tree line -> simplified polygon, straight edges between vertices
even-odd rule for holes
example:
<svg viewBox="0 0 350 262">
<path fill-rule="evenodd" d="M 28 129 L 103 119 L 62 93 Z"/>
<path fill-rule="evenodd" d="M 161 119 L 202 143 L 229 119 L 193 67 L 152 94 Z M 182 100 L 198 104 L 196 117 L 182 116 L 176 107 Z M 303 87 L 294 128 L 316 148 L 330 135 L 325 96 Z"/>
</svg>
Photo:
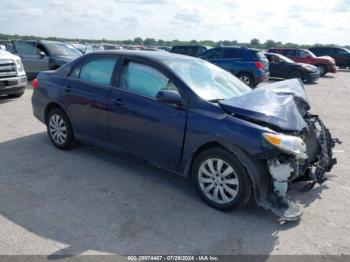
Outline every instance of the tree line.
<svg viewBox="0 0 350 262">
<path fill-rule="evenodd" d="M 327 45 L 318 44 L 311 45 L 299 44 L 289 42 L 287 43 L 283 43 L 280 41 L 268 40 L 264 42 L 260 42 L 260 40 L 256 38 L 253 39 L 249 42 L 239 42 L 235 40 L 224 40 L 220 41 L 204 40 L 199 41 L 195 40 L 187 41 L 177 40 L 179 39 L 171 40 L 166 40 L 150 38 L 145 38 L 137 37 L 133 39 L 125 40 L 113 40 L 101 39 L 97 40 L 89 39 L 67 38 L 53 37 L 41 37 L 30 35 L 20 35 L 16 34 L 12 35 L 6 34 L 0 34 L 0 40 L 13 40 L 17 39 L 28 40 L 49 40 L 69 42 L 82 43 L 84 44 L 89 43 L 103 43 L 123 45 L 134 45 L 157 46 L 165 46 L 184 45 L 188 45 L 192 44 L 209 46 L 213 47 L 221 45 L 226 46 L 243 46 L 253 48 L 263 49 L 267 49 L 275 47 L 300 48 L 307 48 L 313 46 L 326 46 Z M 329 46 L 339 46 L 334 44 L 326 44 Z M 347 47 L 345 48 L 350 48 L 349 44 Z"/>
</svg>

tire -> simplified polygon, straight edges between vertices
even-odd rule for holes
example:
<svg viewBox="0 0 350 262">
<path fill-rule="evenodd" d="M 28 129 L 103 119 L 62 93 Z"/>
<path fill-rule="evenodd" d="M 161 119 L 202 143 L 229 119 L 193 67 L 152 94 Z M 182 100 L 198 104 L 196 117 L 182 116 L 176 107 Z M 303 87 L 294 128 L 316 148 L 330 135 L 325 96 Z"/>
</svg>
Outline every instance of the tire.
<svg viewBox="0 0 350 262">
<path fill-rule="evenodd" d="M 302 79 L 302 72 L 301 72 L 297 70 L 294 70 L 289 73 L 289 77 L 290 79 L 297 78 Z"/>
<path fill-rule="evenodd" d="M 8 95 L 9 98 L 19 98 L 20 97 L 25 93 L 23 92 L 19 93 L 13 94 Z"/>
<path fill-rule="evenodd" d="M 62 150 L 66 150 L 69 149 L 74 146 L 75 142 L 75 140 L 70 122 L 68 118 L 62 109 L 57 108 L 53 108 L 48 114 L 47 121 L 47 131 L 51 141 L 56 147 Z"/>
<path fill-rule="evenodd" d="M 323 65 L 324 64 L 319 64 L 315 66 L 319 69 L 320 73 L 320 76 L 322 76 L 326 75 L 328 71 L 327 66 Z"/>
<path fill-rule="evenodd" d="M 254 81 L 252 76 L 250 75 L 252 74 L 247 73 L 243 73 L 245 72 L 237 74 L 237 76 L 240 80 L 246 84 L 251 87 L 254 87 Z"/>
<path fill-rule="evenodd" d="M 194 160 L 191 174 L 199 194 L 204 201 L 211 206 L 222 211 L 226 211 L 241 207 L 247 204 L 252 194 L 252 188 L 250 180 L 245 169 L 231 152 L 219 147 L 213 147 L 200 153 Z M 212 163 L 212 168 L 210 167 L 210 163 Z"/>
</svg>

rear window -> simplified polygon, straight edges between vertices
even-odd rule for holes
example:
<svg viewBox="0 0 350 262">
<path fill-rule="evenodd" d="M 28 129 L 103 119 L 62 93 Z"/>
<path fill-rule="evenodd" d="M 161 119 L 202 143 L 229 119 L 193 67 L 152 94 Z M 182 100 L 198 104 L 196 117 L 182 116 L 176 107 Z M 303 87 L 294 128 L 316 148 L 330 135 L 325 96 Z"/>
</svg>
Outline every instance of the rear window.
<svg viewBox="0 0 350 262">
<path fill-rule="evenodd" d="M 100 58 L 95 58 L 88 61 L 81 67 L 79 78 L 86 81 L 93 82 L 104 85 L 110 85 L 114 68 L 117 61 L 117 58 L 109 57 L 98 57 Z M 76 78 L 76 74 L 79 74 L 79 72 L 75 72 L 75 70 L 74 69 L 71 76 Z"/>
<path fill-rule="evenodd" d="M 223 57 L 227 59 L 232 58 L 241 58 L 243 57 L 243 53 L 241 49 L 237 48 L 225 48 L 224 51 Z"/>
</svg>

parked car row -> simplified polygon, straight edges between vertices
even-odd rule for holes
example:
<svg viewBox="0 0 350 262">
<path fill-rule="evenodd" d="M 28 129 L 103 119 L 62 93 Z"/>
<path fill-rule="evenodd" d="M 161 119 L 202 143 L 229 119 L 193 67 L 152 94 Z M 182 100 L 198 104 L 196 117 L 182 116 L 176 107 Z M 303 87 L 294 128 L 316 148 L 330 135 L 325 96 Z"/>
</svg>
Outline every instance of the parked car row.
<svg viewBox="0 0 350 262">
<path fill-rule="evenodd" d="M 19 56 L 21 59 L 28 77 L 30 79 L 34 78 L 39 72 L 49 70 L 55 70 L 70 61 L 82 55 L 80 51 L 72 46 L 66 43 L 54 41 L 41 40 L 37 41 L 24 41 L 17 40 L 13 41 L 1 41 L 0 44 L 5 45 L 7 51 Z"/>
<path fill-rule="evenodd" d="M 178 54 L 182 54 L 201 58 L 211 62 L 223 68 L 238 77 L 248 85 L 254 87 L 260 83 L 269 79 L 269 77 L 280 78 L 299 78 L 308 83 L 316 81 L 320 76 L 324 76 L 328 73 L 337 73 L 337 65 L 342 68 L 350 67 L 350 51 L 344 48 L 334 47 L 314 47 L 309 49 L 285 48 L 273 48 L 264 53 L 260 50 L 255 50 L 250 48 L 240 47 L 219 47 L 208 49 L 208 47 L 197 45 L 186 45 L 184 46 L 175 46 L 169 51 Z M 205 50 L 202 54 L 199 52 Z"/>
</svg>

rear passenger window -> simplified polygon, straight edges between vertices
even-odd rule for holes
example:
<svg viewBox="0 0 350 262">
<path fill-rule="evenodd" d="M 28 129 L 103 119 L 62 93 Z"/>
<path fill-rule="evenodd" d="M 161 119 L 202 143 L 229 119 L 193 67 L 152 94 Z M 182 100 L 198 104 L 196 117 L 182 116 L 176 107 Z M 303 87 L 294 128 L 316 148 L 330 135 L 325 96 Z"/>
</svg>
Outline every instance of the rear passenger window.
<svg viewBox="0 0 350 262">
<path fill-rule="evenodd" d="M 148 97 L 155 98 L 158 91 L 163 90 L 177 90 L 177 89 L 164 74 L 153 68 L 142 64 L 134 63 L 131 62 L 126 64 L 123 68 L 121 75 L 120 86 L 124 89 L 129 91 L 133 93 L 139 94 Z"/>
<path fill-rule="evenodd" d="M 217 48 L 218 49 L 212 49 L 204 53 L 200 56 L 200 58 L 205 59 L 211 60 L 212 59 L 220 59 L 221 57 L 221 49 Z"/>
<path fill-rule="evenodd" d="M 109 57 L 98 57 L 100 58 L 95 58 L 90 60 L 83 65 L 80 72 L 80 79 L 104 85 L 110 85 L 111 80 L 114 68 L 117 61 L 117 58 Z M 77 73 L 79 72 L 74 72 L 74 69 L 72 73 L 78 74 Z"/>
<path fill-rule="evenodd" d="M 240 49 L 234 48 L 230 48 L 228 49 L 224 49 L 224 53 L 223 57 L 226 58 L 242 58 L 242 53 Z"/>
<path fill-rule="evenodd" d="M 297 55 L 296 50 L 284 50 L 283 53 L 283 55 L 293 57 L 297 57 Z"/>
</svg>

